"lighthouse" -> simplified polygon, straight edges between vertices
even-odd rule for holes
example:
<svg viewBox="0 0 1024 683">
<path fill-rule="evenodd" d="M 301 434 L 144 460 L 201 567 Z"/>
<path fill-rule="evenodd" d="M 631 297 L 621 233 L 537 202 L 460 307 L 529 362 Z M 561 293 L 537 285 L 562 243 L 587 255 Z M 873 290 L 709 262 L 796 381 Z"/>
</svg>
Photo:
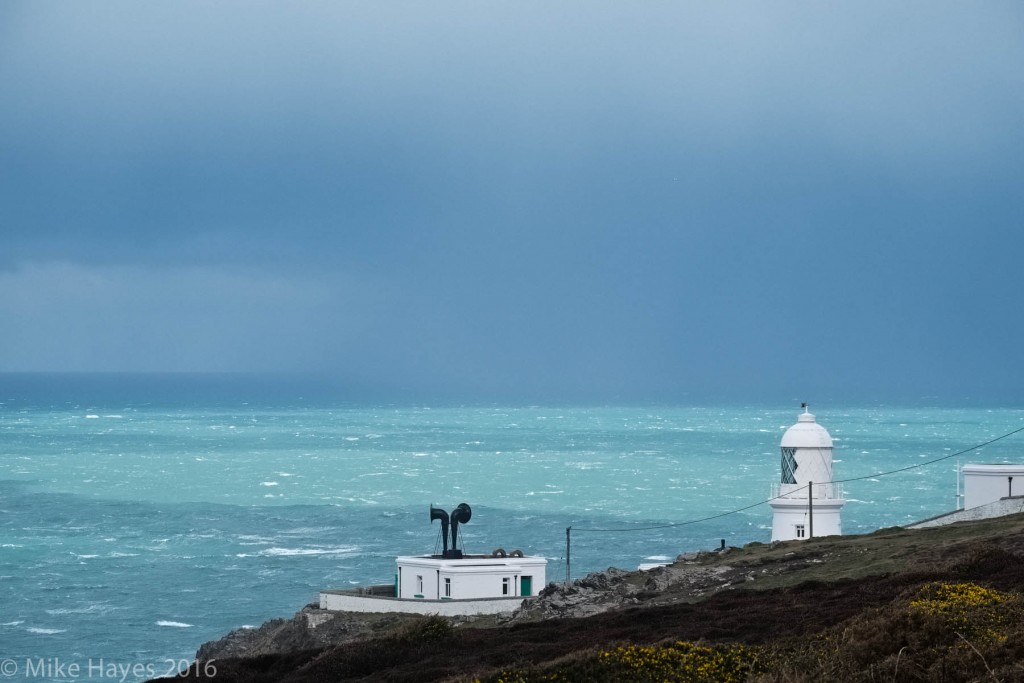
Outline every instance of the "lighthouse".
<svg viewBox="0 0 1024 683">
<path fill-rule="evenodd" d="M 845 502 L 841 485 L 832 481 L 832 456 L 833 442 L 827 430 L 817 423 L 815 416 L 809 412 L 807 404 L 803 404 L 804 412 L 799 415 L 797 423 L 788 428 L 781 441 L 781 477 L 779 482 L 772 484 L 770 505 L 773 511 L 772 541 L 800 540 L 818 536 L 841 535 L 840 511 Z"/>
</svg>

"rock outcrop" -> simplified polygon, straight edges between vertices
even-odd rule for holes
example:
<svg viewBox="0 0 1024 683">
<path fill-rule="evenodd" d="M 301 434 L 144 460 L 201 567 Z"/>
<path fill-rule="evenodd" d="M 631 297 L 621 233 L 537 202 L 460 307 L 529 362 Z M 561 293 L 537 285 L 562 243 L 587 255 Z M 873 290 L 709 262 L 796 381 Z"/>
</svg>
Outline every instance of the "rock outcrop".
<svg viewBox="0 0 1024 683">
<path fill-rule="evenodd" d="M 716 554 L 700 553 L 671 565 L 644 571 L 627 571 L 615 568 L 589 574 L 568 584 L 549 584 L 536 598 L 506 619 L 511 622 L 551 618 L 584 617 L 626 607 L 694 600 L 728 587 L 737 580 L 744 580 L 742 574 L 726 564 L 702 565 L 701 561 Z"/>
<path fill-rule="evenodd" d="M 498 626 L 555 618 L 579 618 L 630 607 L 694 601 L 740 582 L 753 579 L 752 574 L 721 563 L 726 550 L 681 555 L 674 564 L 647 571 L 628 571 L 612 567 L 605 571 L 591 573 L 568 584 L 550 584 L 542 590 L 537 599 L 528 602 L 511 614 L 502 616 L 460 617 L 451 620 L 454 626 L 469 625 L 479 627 Z M 254 629 L 236 629 L 220 639 L 203 644 L 195 655 L 198 661 L 236 657 L 245 657 L 320 649 L 391 632 L 423 616 L 394 613 L 377 614 L 324 611 L 312 602 L 289 619 L 273 619 Z"/>
<path fill-rule="evenodd" d="M 320 609 L 316 603 L 310 603 L 289 619 L 272 619 L 255 628 L 245 628 L 235 629 L 222 638 L 202 644 L 196 654 L 196 661 L 237 657 L 248 657 L 320 649 L 386 633 L 421 617 L 399 613 L 374 614 L 335 612 Z"/>
<path fill-rule="evenodd" d="M 539 597 L 510 615 L 447 620 L 416 615 L 330 613 L 309 604 L 292 618 L 271 620 L 257 629 L 238 630 L 199 649 L 198 660 L 217 659 L 217 679 L 226 683 L 306 683 L 313 680 L 443 681 L 496 675 L 505 671 L 558 666 L 623 642 L 704 641 L 801 648 L 810 640 L 886 614 L 934 582 L 969 581 L 1000 591 L 1024 593 L 1024 514 L 1012 517 L 920 530 L 886 529 L 864 536 L 829 537 L 681 555 L 673 564 L 644 572 L 613 569 L 588 575 L 566 585 L 548 585 Z M 942 676 L 952 681 L 987 679 L 976 658 L 967 648 L 956 649 L 943 640 L 941 652 L 886 651 L 883 656 L 901 662 L 900 673 L 913 656 L 923 672 L 939 652 Z M 1009 681 L 1019 669 L 1018 639 L 992 651 L 986 666 L 1002 658 L 987 674 Z M 872 631 L 861 679 L 878 673 L 875 647 L 880 641 Z M 204 681 L 201 666 L 184 680 Z M 806 662 L 794 662 L 792 671 L 804 671 Z"/>
</svg>

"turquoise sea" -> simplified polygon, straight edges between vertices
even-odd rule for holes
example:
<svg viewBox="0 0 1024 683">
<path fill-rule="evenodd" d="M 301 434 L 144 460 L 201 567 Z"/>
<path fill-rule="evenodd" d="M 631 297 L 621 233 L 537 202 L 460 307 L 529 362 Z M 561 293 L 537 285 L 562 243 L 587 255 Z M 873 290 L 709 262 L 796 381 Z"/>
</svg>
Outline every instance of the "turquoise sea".
<svg viewBox="0 0 1024 683">
<path fill-rule="evenodd" d="M 26 662 L 78 663 L 81 681 L 90 662 L 149 666 L 158 674 L 193 655 L 198 645 L 238 627 L 292 614 L 324 588 L 392 581 L 395 555 L 433 552 L 439 529 L 429 523 L 428 506 L 472 505 L 474 517 L 462 528 L 467 551 L 520 548 L 549 558 L 549 581 L 565 578 L 565 527 L 630 530 L 573 533 L 572 575 L 672 558 L 680 552 L 769 539 L 771 510 L 765 505 L 703 523 L 644 531 L 633 528 L 693 520 L 763 501 L 779 475 L 778 440 L 799 412 L 799 403 L 614 406 L 388 404 L 356 401 L 292 384 L 231 382 L 220 378 L 124 378 L 0 375 L 0 660 L 12 660 L 24 678 Z M 946 456 L 1024 426 L 1024 409 L 965 401 L 960 405 L 842 403 L 829 398 L 811 406 L 836 441 L 836 478 L 862 477 Z M 894 475 L 847 483 L 843 531 L 855 534 L 920 519 L 954 508 L 957 462 L 1021 462 L 1024 433 L 950 460 Z"/>
</svg>

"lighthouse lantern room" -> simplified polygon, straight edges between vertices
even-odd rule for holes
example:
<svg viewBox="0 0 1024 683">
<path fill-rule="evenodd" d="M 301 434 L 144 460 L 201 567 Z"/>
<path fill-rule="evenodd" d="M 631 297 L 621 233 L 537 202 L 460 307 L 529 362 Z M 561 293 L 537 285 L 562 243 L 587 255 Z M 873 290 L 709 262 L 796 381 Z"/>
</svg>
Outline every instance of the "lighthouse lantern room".
<svg viewBox="0 0 1024 683">
<path fill-rule="evenodd" d="M 773 510 L 772 541 L 800 540 L 816 536 L 841 535 L 840 511 L 845 502 L 841 484 L 832 482 L 832 440 L 827 430 L 816 422 L 815 416 L 809 412 L 807 404 L 803 404 L 804 413 L 799 416 L 797 423 L 787 429 L 781 441 L 781 481 L 772 485 L 770 504 Z"/>
</svg>

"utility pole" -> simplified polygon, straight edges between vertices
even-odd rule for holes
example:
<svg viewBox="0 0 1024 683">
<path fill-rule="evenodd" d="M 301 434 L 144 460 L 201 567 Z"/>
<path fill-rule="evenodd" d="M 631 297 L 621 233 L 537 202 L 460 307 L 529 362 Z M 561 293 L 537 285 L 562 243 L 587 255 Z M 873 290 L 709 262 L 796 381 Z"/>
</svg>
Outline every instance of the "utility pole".
<svg viewBox="0 0 1024 683">
<path fill-rule="evenodd" d="M 958 458 L 956 465 L 955 476 L 956 474 L 956 496 L 954 509 L 958 510 L 962 509 L 961 482 L 961 472 L 960 461 Z"/>
<path fill-rule="evenodd" d="M 808 501 L 809 505 L 808 509 L 809 515 L 809 533 L 808 538 L 813 538 L 813 482 L 808 482 Z"/>
<path fill-rule="evenodd" d="M 565 584 L 568 588 L 571 582 L 571 526 L 566 528 L 566 575 Z"/>
</svg>

